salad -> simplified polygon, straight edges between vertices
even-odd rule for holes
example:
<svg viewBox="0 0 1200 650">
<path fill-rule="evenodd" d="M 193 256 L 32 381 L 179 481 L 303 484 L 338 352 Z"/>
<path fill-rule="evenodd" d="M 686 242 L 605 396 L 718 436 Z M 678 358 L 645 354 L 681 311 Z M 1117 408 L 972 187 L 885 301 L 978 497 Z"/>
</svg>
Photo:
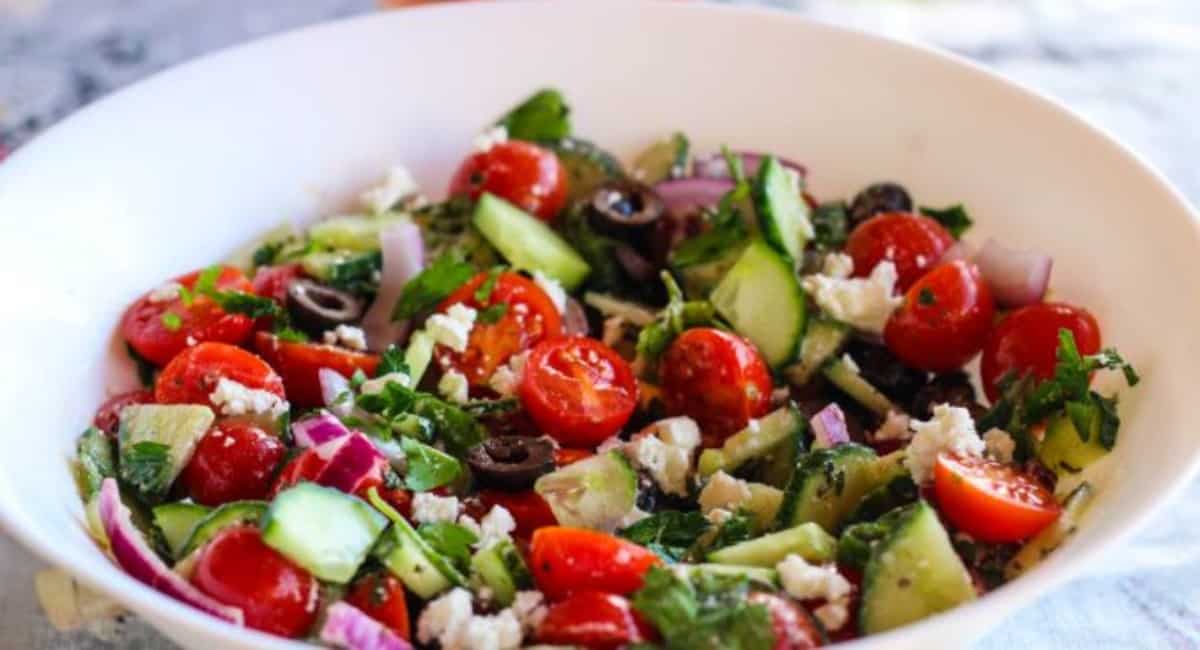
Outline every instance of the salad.
<svg viewBox="0 0 1200 650">
<path fill-rule="evenodd" d="M 886 631 L 969 602 L 1029 569 L 1073 533 L 1093 493 L 1088 473 L 1115 445 L 1120 422 L 1115 397 L 1093 389 L 1093 377 L 1139 379 L 1130 366 L 1102 342 L 1100 324 L 1084 307 L 1046 300 L 1052 263 L 1044 253 L 968 241 L 972 220 L 963 206 L 919 207 L 898 183 L 873 183 L 846 202 L 817 200 L 804 166 L 775 155 L 728 151 L 695 156 L 683 133 L 656 142 L 628 164 L 574 133 L 562 95 L 543 89 L 484 130 L 450 182 L 446 200 L 431 203 L 402 166 L 363 194 L 355 212 L 271 232 L 235 259 L 171 279 L 153 278 L 119 325 L 145 387 L 110 397 L 78 441 L 75 468 L 91 535 L 131 577 L 216 618 L 270 633 L 352 650 L 546 647 L 779 650 L 815 647 Z"/>
</svg>

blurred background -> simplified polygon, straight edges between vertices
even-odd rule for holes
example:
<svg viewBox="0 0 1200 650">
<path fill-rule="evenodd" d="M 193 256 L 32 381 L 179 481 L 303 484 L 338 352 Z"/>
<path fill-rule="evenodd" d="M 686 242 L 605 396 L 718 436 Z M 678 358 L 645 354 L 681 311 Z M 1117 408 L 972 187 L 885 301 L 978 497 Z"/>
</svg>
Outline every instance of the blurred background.
<svg viewBox="0 0 1200 650">
<path fill-rule="evenodd" d="M 761 5 L 798 12 L 820 20 L 945 47 L 1053 97 L 1109 131 L 1160 168 L 1196 204 L 1200 198 L 1200 44 L 1200 0 L 722 0 L 723 4 Z M 80 107 L 159 70 L 220 48 L 295 27 L 417 2 L 403 0 L 0 0 L 0 158 Z M 1200 648 L 1200 533 L 1192 523 L 1200 520 L 1200 486 L 1194 486 L 1174 508 L 1091 573 L 1037 603 L 990 634 L 977 648 L 984 650 L 1027 648 Z M 129 618 L 97 622 L 78 630 L 57 631 L 40 611 L 33 586 L 40 563 L 0 533 L 0 648 L 92 650 L 115 648 L 166 650 L 172 646 L 147 626 Z M 972 152 L 980 173 L 987 173 L 986 152 Z"/>
</svg>

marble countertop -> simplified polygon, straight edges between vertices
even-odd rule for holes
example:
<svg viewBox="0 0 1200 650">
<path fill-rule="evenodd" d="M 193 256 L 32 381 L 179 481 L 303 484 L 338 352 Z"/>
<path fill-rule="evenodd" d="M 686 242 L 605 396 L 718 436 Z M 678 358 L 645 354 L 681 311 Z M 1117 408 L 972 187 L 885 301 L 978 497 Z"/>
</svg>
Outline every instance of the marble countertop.
<svg viewBox="0 0 1200 650">
<path fill-rule="evenodd" d="M 1200 201 L 1200 82 L 1200 3 L 1193 0 L 788 0 L 732 0 L 736 4 L 758 4 L 794 9 L 820 19 L 944 46 L 1059 99 L 1149 158 L 1196 203 Z M 84 104 L 160 69 L 222 47 L 278 31 L 377 9 L 372 0 L 0 0 L 0 157 Z M 1031 606 L 995 630 L 977 646 L 981 650 L 1030 648 L 1200 648 L 1200 485 L 1194 485 L 1173 508 L 1097 569 Z M 42 565 L 0 534 L 0 648 L 98 650 L 113 648 L 163 650 L 172 646 L 148 626 L 132 618 L 84 630 L 60 633 L 47 622 L 34 597 L 33 577 Z"/>
</svg>

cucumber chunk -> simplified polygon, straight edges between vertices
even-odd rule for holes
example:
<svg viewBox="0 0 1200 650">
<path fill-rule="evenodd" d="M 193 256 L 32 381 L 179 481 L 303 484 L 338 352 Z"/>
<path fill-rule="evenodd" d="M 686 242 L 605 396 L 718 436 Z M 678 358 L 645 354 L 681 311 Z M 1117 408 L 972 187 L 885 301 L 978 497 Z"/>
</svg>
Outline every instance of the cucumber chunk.
<svg viewBox="0 0 1200 650">
<path fill-rule="evenodd" d="M 764 567 L 773 567 L 791 553 L 798 554 L 809 562 L 818 564 L 830 561 L 834 558 L 837 548 L 837 541 L 816 523 L 807 523 L 726 547 L 710 553 L 706 559 L 716 564 Z"/>
<path fill-rule="evenodd" d="M 104 479 L 116 477 L 117 473 L 116 456 L 112 439 L 97 427 L 89 427 L 79 438 L 76 448 L 76 457 L 73 466 L 77 487 L 83 500 L 88 501 L 98 492 Z"/>
<path fill-rule="evenodd" d="M 675 132 L 669 137 L 654 143 L 637 155 L 632 166 L 632 177 L 638 181 L 650 185 L 672 178 L 682 177 L 688 168 L 690 149 L 689 139 L 682 132 Z"/>
<path fill-rule="evenodd" d="M 1016 578 L 1030 569 L 1063 544 L 1074 534 L 1084 513 L 1093 500 L 1095 491 L 1091 484 L 1083 481 L 1062 502 L 1063 509 L 1056 521 L 1029 540 L 1005 567 L 1005 577 L 1009 580 Z"/>
<path fill-rule="evenodd" d="M 590 271 L 588 264 L 549 226 L 504 200 L 485 192 L 478 201 L 473 218 L 474 224 L 487 240 L 516 268 L 529 271 L 540 271 L 561 283 L 567 291 L 573 291 L 586 279 Z"/>
<path fill-rule="evenodd" d="M 787 405 L 769 413 L 748 427 L 726 439 L 720 448 L 704 450 L 699 457 L 698 470 L 702 477 L 707 477 L 721 470 L 731 473 L 749 460 L 764 456 L 772 449 L 790 439 L 798 432 L 804 433 L 808 425 L 795 405 Z"/>
<path fill-rule="evenodd" d="M 357 215 L 332 217 L 313 224 L 308 231 L 309 238 L 319 246 L 331 249 L 363 252 L 380 249 L 379 232 L 393 223 L 409 219 L 408 215 L 392 212 L 374 216 Z"/>
<path fill-rule="evenodd" d="M 226 503 L 208 513 L 204 518 L 197 522 L 181 548 L 178 557 L 182 558 L 190 555 L 201 548 L 222 530 L 234 526 L 244 524 L 258 524 L 267 509 L 267 503 L 262 501 L 245 500 Z"/>
<path fill-rule="evenodd" d="M 806 443 L 807 425 L 797 429 L 777 444 L 769 449 L 763 458 L 762 463 L 758 470 L 758 479 L 764 483 L 782 490 L 788 486 L 794 473 L 799 460 L 806 451 Z"/>
<path fill-rule="evenodd" d="M 588 141 L 567 136 L 548 145 L 555 153 L 567 173 L 567 206 L 581 199 L 588 197 L 598 188 L 605 183 L 623 178 L 624 174 L 620 163 L 614 156 Z"/>
<path fill-rule="evenodd" d="M 798 386 L 806 385 L 819 370 L 839 353 L 849 339 L 850 329 L 846 324 L 823 318 L 815 318 L 808 326 L 800 345 L 799 360 L 784 371 L 790 384 Z"/>
<path fill-rule="evenodd" d="M 976 591 L 963 563 L 952 547 L 949 537 L 933 508 L 922 500 L 899 512 L 889 533 L 873 549 L 864 573 L 862 599 L 859 615 L 859 626 L 862 634 L 874 634 L 913 622 L 975 599 Z"/>
<path fill-rule="evenodd" d="M 763 237 L 773 247 L 795 263 L 803 259 L 804 248 L 813 231 L 809 216 L 809 209 L 793 179 L 791 173 L 773 156 L 768 156 L 762 163 L 752 185 L 752 193 Z"/>
<path fill-rule="evenodd" d="M 405 351 L 405 362 L 408 367 L 410 380 L 409 387 L 416 388 L 427 370 L 432 358 L 435 342 L 432 336 L 424 330 L 418 330 L 412 334 Z"/>
<path fill-rule="evenodd" d="M 814 450 L 802 458 L 788 487 L 780 511 L 779 525 L 788 527 L 814 521 L 827 531 L 837 533 L 866 493 L 880 484 L 880 460 L 872 449 L 857 444 L 849 443 L 829 448 Z"/>
<path fill-rule="evenodd" d="M 775 569 L 757 566 L 752 566 L 706 563 L 697 564 L 680 564 L 673 566 L 675 570 L 684 572 L 690 580 L 703 576 L 728 577 L 745 577 L 750 581 L 769 588 L 777 589 L 780 583 L 778 573 Z"/>
<path fill-rule="evenodd" d="M 156 501 L 165 495 L 191 458 L 197 444 L 206 433 L 214 420 L 214 414 L 208 406 L 184 404 L 163 405 L 159 404 L 140 404 L 125 407 L 120 414 L 119 451 L 120 479 L 149 500 Z"/>
<path fill-rule="evenodd" d="M 791 263 L 762 241 L 756 240 L 747 246 L 739 259 L 712 292 L 710 299 L 717 312 L 732 324 L 735 330 L 753 343 L 771 366 L 778 367 L 793 360 L 803 334 L 806 321 L 805 297 Z"/>
<path fill-rule="evenodd" d="M 322 580 L 343 584 L 352 578 L 387 524 L 387 519 L 362 500 L 337 490 L 310 483 L 301 483 L 276 495 L 262 519 L 263 541 Z"/>
<path fill-rule="evenodd" d="M 510 539 L 504 539 L 475 553 L 471 560 L 471 568 L 474 580 L 481 588 L 485 587 L 491 590 L 491 601 L 500 607 L 505 607 L 512 603 L 518 590 L 527 589 L 532 586 L 532 578 L 519 551 Z"/>
<path fill-rule="evenodd" d="M 823 372 L 827 379 L 839 389 L 864 407 L 883 417 L 892 411 L 903 412 L 900 408 L 895 405 L 884 395 L 868 382 L 855 370 L 839 358 L 833 358 L 825 366 Z"/>
<path fill-rule="evenodd" d="M 1066 415 L 1057 415 L 1047 422 L 1044 438 L 1038 448 L 1037 455 L 1043 464 L 1061 476 L 1076 474 L 1106 455 L 1110 451 L 1100 444 L 1100 423 L 1098 417 L 1091 418 L 1087 441 L 1082 439 L 1073 420 Z"/>
<path fill-rule="evenodd" d="M 756 532 L 764 531 L 771 527 L 775 522 L 784 498 L 784 492 L 772 486 L 754 482 L 748 483 L 750 498 L 741 504 L 740 508 L 746 510 L 754 516 L 754 528 Z"/>
<path fill-rule="evenodd" d="M 637 496 L 637 473 L 618 449 L 567 465 L 541 477 L 535 483 L 534 490 L 545 499 L 560 524 L 609 531 L 615 530 L 625 516 L 635 508 Z"/>
<path fill-rule="evenodd" d="M 197 526 L 212 510 L 207 507 L 199 504 L 188 502 L 176 502 L 156 506 L 152 511 L 154 522 L 162 534 L 174 559 L 178 559 L 184 556 L 182 552 Z"/>
<path fill-rule="evenodd" d="M 373 553 L 385 566 L 405 584 L 406 588 L 421 598 L 428 600 L 456 585 L 465 586 L 467 581 L 448 559 L 440 556 L 401 515 L 379 497 L 377 492 L 373 489 L 368 493 L 371 504 L 384 513 L 393 525 L 381 538 Z"/>
</svg>

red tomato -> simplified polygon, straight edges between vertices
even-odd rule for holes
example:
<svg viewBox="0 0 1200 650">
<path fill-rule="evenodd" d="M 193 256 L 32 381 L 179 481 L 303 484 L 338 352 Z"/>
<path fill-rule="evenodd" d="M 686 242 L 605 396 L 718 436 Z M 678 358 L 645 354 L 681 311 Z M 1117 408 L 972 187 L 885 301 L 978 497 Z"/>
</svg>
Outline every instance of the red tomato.
<svg viewBox="0 0 1200 650">
<path fill-rule="evenodd" d="M 554 460 L 556 467 L 562 467 L 587 458 L 593 456 L 595 452 L 590 449 L 571 448 L 561 447 L 554 450 Z"/>
<path fill-rule="evenodd" d="M 287 305 L 287 291 L 292 281 L 305 276 L 302 265 L 296 263 L 280 265 L 259 267 L 254 276 L 252 283 L 254 293 L 260 296 L 271 298 L 282 305 Z"/>
<path fill-rule="evenodd" d="M 318 606 L 318 582 L 312 575 L 263 543 L 259 529 L 248 526 L 238 526 L 221 532 L 201 551 L 190 580 L 200 590 L 220 602 L 243 609 L 247 627 L 290 638 L 304 636 L 316 621 Z"/>
<path fill-rule="evenodd" d="M 805 650 L 821 646 L 821 634 L 806 611 L 798 604 L 777 595 L 759 592 L 747 595 L 747 602 L 763 605 L 770 616 L 775 640 L 772 650 Z"/>
<path fill-rule="evenodd" d="M 308 448 L 290 460 L 278 474 L 270 491 L 272 498 L 280 492 L 301 482 L 311 482 L 323 485 L 329 485 L 333 482 L 324 472 L 330 466 L 331 457 L 326 457 L 315 448 Z M 400 489 L 387 489 L 383 487 L 386 461 L 378 458 L 376 464 L 362 475 L 350 492 L 365 499 L 369 490 L 376 487 L 381 497 L 406 516 L 410 510 L 411 496 L 407 491 Z"/>
<path fill-rule="evenodd" d="M 315 482 L 328 465 L 330 460 L 318 455 L 315 449 L 309 448 L 294 457 L 285 465 L 276 478 L 270 493 L 272 498 L 280 492 L 302 482 Z"/>
<path fill-rule="evenodd" d="M 531 351 L 518 391 L 523 407 L 541 430 L 563 444 L 579 446 L 595 446 L 618 431 L 627 422 L 638 402 L 638 386 L 636 378 L 628 363 L 616 352 L 598 340 L 585 337 L 570 337 L 542 342 Z"/>
<path fill-rule="evenodd" d="M 902 306 L 891 316 L 885 328 L 884 339 L 889 349 L 906 365 L 927 371 L 946 372 L 959 369 L 980 350 L 991 326 L 995 308 L 990 291 L 973 264 L 958 260 L 938 266 L 923 277 L 906 292 Z"/>
<path fill-rule="evenodd" d="M 1019 374 L 1029 372 L 1038 379 L 1049 379 L 1054 374 L 1060 329 L 1071 330 L 1081 355 L 1097 354 L 1101 345 L 1100 327 L 1093 315 L 1085 309 L 1061 303 L 1038 303 L 1014 310 L 995 326 L 984 345 L 981 366 L 981 379 L 987 395 L 994 402 L 999 396 L 998 382 L 1011 370 Z"/>
<path fill-rule="evenodd" d="M 441 345 L 435 347 L 435 358 L 443 371 L 455 370 L 464 374 L 473 386 L 486 387 L 492 375 L 514 355 L 529 349 L 543 340 L 559 337 L 562 333 L 562 320 L 557 308 L 545 292 L 532 281 L 517 273 L 507 272 L 499 274 L 486 300 L 477 300 L 475 293 L 491 274 L 485 271 L 477 275 L 449 296 L 438 308 L 444 314 L 453 304 L 462 304 L 479 311 L 502 303 L 507 305 L 504 314 L 493 323 L 475 322 L 465 351 L 457 352 Z"/>
<path fill-rule="evenodd" d="M 365 575 L 353 584 L 346 598 L 347 602 L 377 621 L 385 625 L 405 640 L 410 639 L 410 622 L 403 583 L 389 573 L 380 571 Z"/>
<path fill-rule="evenodd" d="M 927 217 L 905 212 L 891 212 L 877 215 L 859 224 L 851 233 L 844 249 L 854 260 L 854 276 L 865 277 L 883 260 L 890 260 L 895 264 L 898 277 L 897 286 L 900 291 L 905 291 L 929 269 L 936 265 L 942 256 L 954 243 L 953 237 L 939 222 Z"/>
<path fill-rule="evenodd" d="M 704 446 L 718 446 L 728 436 L 744 428 L 750 420 L 766 413 L 769 408 L 773 384 L 768 368 L 752 344 L 737 336 L 714 328 L 696 328 L 687 330 L 677 337 L 662 357 L 660 371 L 662 398 L 669 415 L 688 415 L 697 421 L 704 436 Z"/>
<path fill-rule="evenodd" d="M 290 401 L 293 405 L 302 408 L 312 408 L 324 405 L 318 374 L 321 368 L 332 369 L 347 378 L 352 377 L 356 370 L 361 370 L 368 376 L 374 375 L 379 362 L 378 355 L 354 351 L 332 345 L 283 341 L 269 332 L 259 332 L 255 338 L 255 349 L 281 376 Z"/>
<path fill-rule="evenodd" d="M 452 196 L 466 195 L 474 199 L 487 192 L 502 198 L 544 221 L 551 222 L 565 204 L 567 189 L 567 173 L 558 158 L 553 152 L 528 142 L 510 141 L 494 145 L 487 151 L 473 154 L 463 161 L 452 180 L 448 193 Z"/>
<path fill-rule="evenodd" d="M 261 428 L 252 424 L 234 421 L 226 421 L 215 424 L 200 441 L 180 477 L 186 493 L 197 503 L 210 506 L 217 506 L 234 500 L 265 499 L 269 493 L 273 474 L 285 454 L 286 447 L 278 438 L 267 433 Z"/>
<path fill-rule="evenodd" d="M 536 583 L 550 601 L 559 600 L 577 591 L 591 589 L 624 595 L 634 592 L 642 586 L 644 574 L 652 567 L 661 563 L 659 557 L 644 547 L 605 533 L 586 529 L 557 526 L 548 526 L 536 530 L 532 536 L 530 554 L 530 569 Z"/>
<path fill-rule="evenodd" d="M 941 512 L 954 526 L 978 540 L 991 543 L 1015 542 L 1031 537 L 1055 521 L 1059 515 L 1061 508 L 1050 491 L 1034 478 L 1008 465 L 980 458 L 954 456 L 943 453 L 938 456 L 934 471 L 934 492 Z"/>
<path fill-rule="evenodd" d="M 139 355 L 160 366 L 165 364 L 191 343 L 209 341 L 238 344 L 244 341 L 253 327 L 253 320 L 244 314 L 228 314 L 210 298 L 196 295 L 188 306 L 177 296 L 155 301 L 152 290 L 133 303 L 124 314 L 121 325 L 122 336 Z M 252 285 L 236 267 L 224 267 L 216 282 L 217 289 L 252 292 Z M 175 278 L 175 282 L 189 289 L 193 288 L 201 271 Z"/>
<path fill-rule="evenodd" d="M 537 643 L 581 647 L 591 650 L 607 650 L 650 640 L 652 629 L 638 616 L 627 599 L 618 595 L 589 590 L 577 592 L 566 599 L 550 605 L 536 632 Z"/>
<path fill-rule="evenodd" d="M 257 356 L 233 345 L 209 342 L 188 348 L 175 357 L 158 375 L 155 385 L 155 400 L 163 404 L 187 403 L 212 405 L 209 398 L 221 378 L 229 379 L 252 389 L 264 390 L 285 398 L 284 385 L 280 377 L 267 363 Z"/>
<path fill-rule="evenodd" d="M 127 406 L 138 404 L 147 404 L 155 402 L 154 395 L 150 390 L 140 389 L 114 395 L 104 402 L 97 411 L 93 420 L 93 425 L 99 429 L 110 434 L 116 434 L 118 430 L 120 413 Z"/>
<path fill-rule="evenodd" d="M 477 496 L 482 508 L 479 516 L 485 515 L 494 506 L 502 506 L 511 513 L 516 523 L 516 537 L 528 539 L 537 529 L 549 526 L 554 526 L 558 523 L 548 503 L 538 494 L 532 490 L 513 492 L 489 489 L 483 489 L 478 492 Z"/>
</svg>

